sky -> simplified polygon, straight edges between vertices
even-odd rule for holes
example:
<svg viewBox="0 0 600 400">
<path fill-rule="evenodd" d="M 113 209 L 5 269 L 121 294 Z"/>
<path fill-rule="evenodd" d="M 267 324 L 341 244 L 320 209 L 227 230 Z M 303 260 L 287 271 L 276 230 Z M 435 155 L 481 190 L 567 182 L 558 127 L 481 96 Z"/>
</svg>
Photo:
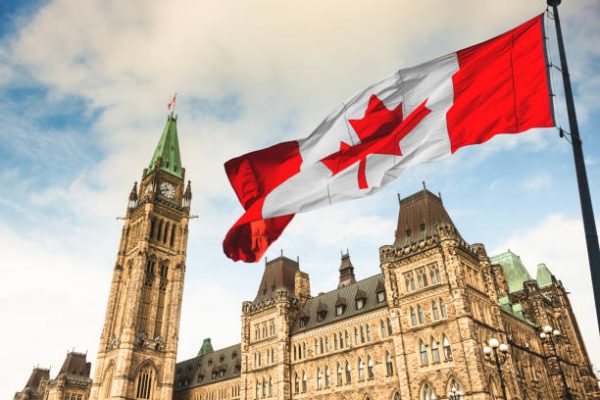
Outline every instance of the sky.
<svg viewBox="0 0 600 400">
<path fill-rule="evenodd" d="M 94 364 L 122 222 L 130 189 L 150 160 L 167 118 L 166 106 L 175 91 L 178 95 L 177 111 L 182 160 L 193 188 L 192 213 L 199 217 L 191 221 L 178 357 L 179 361 L 195 356 L 204 338 L 210 336 L 216 349 L 239 342 L 241 302 L 254 299 L 264 264 L 233 263 L 222 254 L 221 241 L 242 210 L 226 180 L 222 164 L 228 159 L 278 142 L 307 136 L 332 109 L 357 91 L 399 68 L 411 66 L 488 39 L 545 11 L 544 0 L 479 1 L 284 1 L 145 1 L 7 0 L 0 2 L 0 228 L 2 287 L 0 294 L 1 358 L 0 397 L 9 397 L 24 386 L 33 366 L 50 367 L 55 376 L 68 350 L 84 351 Z M 471 243 L 484 243 L 490 255 L 510 250 L 520 255 L 533 276 L 538 263 L 545 262 L 567 288 L 593 364 L 600 369 L 600 348 L 570 143 L 552 128 L 511 136 L 499 136 L 484 145 L 464 148 L 449 158 L 414 168 L 374 196 L 299 215 L 267 253 L 268 259 L 283 254 L 300 260 L 301 269 L 310 274 L 313 294 L 336 287 L 341 250 L 349 249 L 358 279 L 379 273 L 378 247 L 392 242 L 398 210 L 397 193 L 405 197 L 420 189 L 424 180 L 431 191 L 438 192 L 463 237 Z M 600 2 L 593 0 L 565 1 L 560 9 L 593 203 L 600 215 L 600 46 Z M 556 70 L 552 79 L 558 123 L 568 131 L 560 78 Z M 558 63 L 552 29 L 549 60 Z"/>
</svg>

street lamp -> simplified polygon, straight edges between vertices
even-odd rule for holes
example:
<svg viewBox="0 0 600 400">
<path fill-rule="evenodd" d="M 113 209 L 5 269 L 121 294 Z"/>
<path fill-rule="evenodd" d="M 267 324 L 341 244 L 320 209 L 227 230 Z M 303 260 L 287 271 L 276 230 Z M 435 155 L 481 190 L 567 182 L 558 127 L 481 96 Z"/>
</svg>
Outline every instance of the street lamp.
<svg viewBox="0 0 600 400">
<path fill-rule="evenodd" d="M 554 329 L 549 325 L 545 325 L 542 329 L 542 331 L 539 335 L 542 341 L 550 345 L 551 349 L 551 355 L 554 354 L 559 371 L 561 379 L 564 389 L 565 398 L 568 400 L 572 400 L 573 398 L 570 392 L 564 372 L 561 365 L 557 350 L 556 343 L 559 338 L 561 334 L 560 330 Z"/>
<path fill-rule="evenodd" d="M 509 348 L 507 344 L 501 342 L 495 338 L 491 338 L 488 342 L 488 346 L 484 346 L 483 351 L 484 357 L 485 355 L 485 360 L 491 364 L 496 366 L 498 373 L 500 381 L 503 397 L 504 400 L 508 400 L 506 393 L 506 388 L 501 366 L 505 363 L 508 358 Z"/>
<path fill-rule="evenodd" d="M 450 390 L 449 394 L 448 392 L 448 399 L 451 400 L 464 400 L 464 397 L 461 391 L 456 389 L 457 388 L 453 387 Z"/>
</svg>

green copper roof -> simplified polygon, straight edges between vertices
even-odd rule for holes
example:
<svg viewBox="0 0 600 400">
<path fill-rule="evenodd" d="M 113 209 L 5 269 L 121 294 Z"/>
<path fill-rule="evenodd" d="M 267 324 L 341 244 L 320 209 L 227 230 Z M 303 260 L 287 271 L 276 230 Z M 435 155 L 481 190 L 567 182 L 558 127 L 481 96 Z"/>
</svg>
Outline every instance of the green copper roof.
<svg viewBox="0 0 600 400">
<path fill-rule="evenodd" d="M 206 355 L 214 352 L 214 350 L 211 343 L 211 338 L 207 338 L 203 340 L 203 343 L 198 353 L 198 357 Z"/>
<path fill-rule="evenodd" d="M 508 250 L 508 251 L 499 255 L 490 258 L 492 264 L 501 264 L 509 289 L 509 294 L 523 290 L 523 283 L 528 280 L 532 279 L 529 273 L 523 264 L 519 256 Z"/>
<path fill-rule="evenodd" d="M 159 158 L 162 158 L 161 170 L 178 177 L 182 178 L 182 171 L 180 155 L 177 132 L 176 119 L 173 115 L 169 115 L 166 125 L 161 136 L 160 140 L 149 165 L 148 172 L 153 171 Z"/>
<path fill-rule="evenodd" d="M 548 268 L 544 263 L 540 263 L 537 267 L 537 271 L 536 278 L 538 285 L 539 288 L 547 287 L 552 285 L 552 274 Z"/>
</svg>

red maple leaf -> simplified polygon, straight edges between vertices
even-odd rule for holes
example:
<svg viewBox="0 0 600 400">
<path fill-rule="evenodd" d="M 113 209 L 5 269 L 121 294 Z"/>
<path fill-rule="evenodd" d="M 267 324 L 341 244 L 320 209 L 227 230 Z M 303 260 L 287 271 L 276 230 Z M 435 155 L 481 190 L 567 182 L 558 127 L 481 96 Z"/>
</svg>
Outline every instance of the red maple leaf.
<svg viewBox="0 0 600 400">
<path fill-rule="evenodd" d="M 374 93 L 370 98 L 365 114 L 363 118 L 349 121 L 360 139 L 360 143 L 352 146 L 344 142 L 340 142 L 340 150 L 320 160 L 335 175 L 359 161 L 358 179 L 359 189 L 369 188 L 366 177 L 366 161 L 367 155 L 372 154 L 402 155 L 400 147 L 400 140 L 410 133 L 431 111 L 425 107 L 427 99 L 413 111 L 407 118 L 403 120 L 402 103 L 390 111 Z"/>
</svg>

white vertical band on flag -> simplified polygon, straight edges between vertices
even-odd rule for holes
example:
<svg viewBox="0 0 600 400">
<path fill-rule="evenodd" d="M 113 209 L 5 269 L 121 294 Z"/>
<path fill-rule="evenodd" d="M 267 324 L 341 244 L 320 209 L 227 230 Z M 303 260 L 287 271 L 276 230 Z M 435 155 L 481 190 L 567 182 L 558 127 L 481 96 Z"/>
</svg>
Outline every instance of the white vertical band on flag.
<svg viewBox="0 0 600 400">
<path fill-rule="evenodd" d="M 324 120 L 310 136 L 300 142 L 302 164 L 300 172 L 283 183 L 266 196 L 262 213 L 265 218 L 298 213 L 332 203 L 363 197 L 376 191 L 394 179 L 405 169 L 414 164 L 432 161 L 451 154 L 451 149 L 446 120 L 446 114 L 452 105 L 454 96 L 452 76 L 459 68 L 456 54 L 452 53 L 432 61 L 396 72 L 356 94 L 350 101 L 339 107 Z M 401 156 L 381 154 L 369 154 L 366 159 L 366 176 L 369 188 L 360 189 L 357 181 L 359 162 L 334 175 L 321 160 L 340 150 L 340 141 L 353 145 L 360 143 L 360 139 L 348 121 L 363 118 L 372 95 L 376 95 L 390 111 L 402 104 L 404 120 L 425 101 L 430 113 L 410 132 L 400 141 Z"/>
</svg>

